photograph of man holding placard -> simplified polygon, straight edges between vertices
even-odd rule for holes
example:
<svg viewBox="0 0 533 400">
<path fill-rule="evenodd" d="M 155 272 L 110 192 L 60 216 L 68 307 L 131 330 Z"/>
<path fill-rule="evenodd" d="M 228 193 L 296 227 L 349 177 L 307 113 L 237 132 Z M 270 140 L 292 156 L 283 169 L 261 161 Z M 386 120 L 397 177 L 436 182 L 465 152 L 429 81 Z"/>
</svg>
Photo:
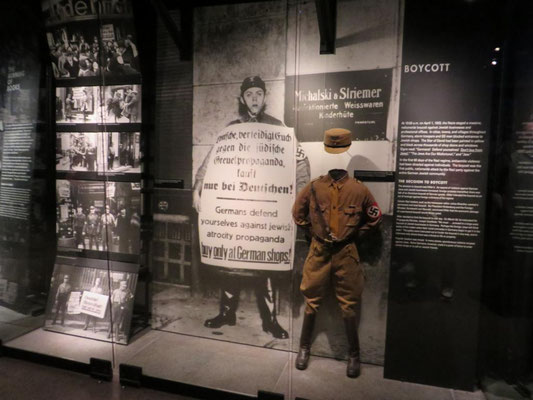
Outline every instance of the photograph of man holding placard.
<svg viewBox="0 0 533 400">
<path fill-rule="evenodd" d="M 287 208 L 283 196 L 288 195 L 286 202 L 309 181 L 309 162 L 297 144 L 292 129 L 286 128 L 281 121 L 266 113 L 266 84 L 259 76 L 251 76 L 244 79 L 241 85 L 238 108 L 239 118 L 230 122 L 226 128 L 219 133 L 216 144 L 210 150 L 196 175 L 193 193 L 193 207 L 199 212 L 200 245 L 203 263 L 220 267 L 220 307 L 218 315 L 205 320 L 204 326 L 208 328 L 219 328 L 225 325 L 236 326 L 236 314 L 241 290 L 246 278 L 253 281 L 254 291 L 264 331 L 279 339 L 287 339 L 289 335 L 276 318 L 278 312 L 279 286 L 275 271 L 290 270 L 293 236 L 293 226 L 282 227 L 282 208 Z M 227 226 L 226 214 L 248 217 Z M 279 226 L 285 230 L 285 237 L 264 235 L 270 233 Z M 282 186 L 283 177 L 288 178 L 288 185 Z M 230 182 L 231 172 L 237 179 Z M 240 238 L 242 245 L 233 246 Z M 272 174 L 268 174 L 268 167 L 272 167 Z M 254 247 L 253 241 L 262 242 Z M 286 252 L 274 250 L 288 248 Z M 215 226 L 223 229 L 218 233 Z M 208 238 L 221 239 L 213 241 Z M 204 210 L 206 204 L 209 210 Z"/>
</svg>

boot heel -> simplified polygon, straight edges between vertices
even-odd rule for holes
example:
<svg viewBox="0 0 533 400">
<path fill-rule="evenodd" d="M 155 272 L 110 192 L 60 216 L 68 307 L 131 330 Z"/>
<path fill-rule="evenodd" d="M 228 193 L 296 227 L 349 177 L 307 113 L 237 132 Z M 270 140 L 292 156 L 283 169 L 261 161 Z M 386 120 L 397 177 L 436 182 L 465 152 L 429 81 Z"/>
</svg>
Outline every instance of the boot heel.
<svg viewBox="0 0 533 400">
<path fill-rule="evenodd" d="M 356 378 L 360 376 L 361 369 L 359 356 L 355 356 L 349 356 L 347 367 L 347 371 L 346 373 L 349 378 Z"/>
<path fill-rule="evenodd" d="M 303 370 L 307 369 L 310 356 L 310 349 L 306 348 L 300 348 L 296 359 L 295 366 L 298 370 Z"/>
</svg>

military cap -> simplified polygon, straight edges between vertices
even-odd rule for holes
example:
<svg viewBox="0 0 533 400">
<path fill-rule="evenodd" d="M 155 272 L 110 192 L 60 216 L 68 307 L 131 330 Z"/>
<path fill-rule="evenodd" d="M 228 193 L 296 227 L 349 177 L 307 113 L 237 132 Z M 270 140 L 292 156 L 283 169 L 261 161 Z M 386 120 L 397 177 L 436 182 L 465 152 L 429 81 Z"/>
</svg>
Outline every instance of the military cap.
<svg viewBox="0 0 533 400">
<path fill-rule="evenodd" d="M 241 96 L 247 89 L 255 87 L 261 88 L 263 91 L 267 91 L 266 90 L 265 82 L 258 76 L 251 76 L 246 78 L 245 78 L 242 83 L 240 88 L 241 92 Z"/>
<path fill-rule="evenodd" d="M 326 152 L 334 154 L 338 154 L 347 151 L 351 145 L 351 131 L 346 129 L 338 128 L 332 128 L 324 132 L 324 147 Z"/>
</svg>

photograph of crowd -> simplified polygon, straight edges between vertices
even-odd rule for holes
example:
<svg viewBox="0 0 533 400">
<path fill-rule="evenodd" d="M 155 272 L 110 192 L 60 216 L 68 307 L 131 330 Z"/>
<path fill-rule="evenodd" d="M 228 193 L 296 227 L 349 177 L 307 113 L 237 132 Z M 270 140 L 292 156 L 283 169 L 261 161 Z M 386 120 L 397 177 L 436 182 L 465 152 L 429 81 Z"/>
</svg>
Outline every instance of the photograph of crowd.
<svg viewBox="0 0 533 400">
<path fill-rule="evenodd" d="M 53 331 L 101 340 L 105 340 L 127 344 L 130 331 L 134 296 L 138 273 L 114 270 L 113 266 L 108 270 L 106 261 L 89 259 L 83 260 L 85 265 L 71 265 L 69 260 L 58 257 L 53 272 L 46 310 L 45 329 Z"/>
<path fill-rule="evenodd" d="M 120 174 L 125 173 L 140 173 L 140 132 L 58 132 L 56 140 L 56 171 L 90 172 Z"/>
<path fill-rule="evenodd" d="M 59 247 L 110 252 L 126 254 L 138 254 L 140 245 L 140 184 L 125 182 L 108 182 L 73 180 L 56 180 L 57 200 L 57 230 Z"/>
<path fill-rule="evenodd" d="M 47 33 L 47 38 L 54 75 L 57 79 L 68 79 L 99 76 L 112 77 L 139 75 L 139 55 L 133 34 L 134 30 L 124 21 L 117 21 L 106 23 L 101 26 L 100 32 L 98 32 L 98 24 L 93 21 L 78 22 L 61 26 L 50 27 Z"/>
<path fill-rule="evenodd" d="M 141 85 L 116 85 L 103 87 L 92 86 L 72 87 L 60 87 L 56 88 L 56 102 L 55 106 L 56 114 L 56 122 L 60 124 L 89 123 L 99 124 L 110 123 L 136 123 L 141 122 Z"/>
</svg>

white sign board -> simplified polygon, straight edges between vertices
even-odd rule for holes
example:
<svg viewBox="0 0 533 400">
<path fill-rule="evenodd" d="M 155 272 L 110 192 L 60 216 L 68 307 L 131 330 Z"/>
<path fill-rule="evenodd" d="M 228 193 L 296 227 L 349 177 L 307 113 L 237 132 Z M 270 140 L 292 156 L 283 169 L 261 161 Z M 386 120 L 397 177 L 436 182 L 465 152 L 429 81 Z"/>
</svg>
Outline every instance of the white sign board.
<svg viewBox="0 0 533 400">
<path fill-rule="evenodd" d="M 80 314 L 80 306 L 81 292 L 78 291 L 74 291 L 70 293 L 69 299 L 67 305 L 67 314 L 73 315 Z"/>
<path fill-rule="evenodd" d="M 84 291 L 81 300 L 80 308 L 80 312 L 94 317 L 100 318 L 104 318 L 109 300 L 109 296 L 88 291 Z"/>
<path fill-rule="evenodd" d="M 278 271 L 291 270 L 294 230 L 291 211 L 296 192 L 295 179 L 295 155 L 296 147 L 293 129 L 261 123 L 245 123 L 228 126 L 219 133 L 211 153 L 201 191 L 201 209 L 198 220 L 201 255 L 201 261 L 206 264 L 231 268 Z"/>
<path fill-rule="evenodd" d="M 101 38 L 103 42 L 113 41 L 115 40 L 115 36 L 113 24 L 103 24 L 101 28 Z"/>
</svg>

